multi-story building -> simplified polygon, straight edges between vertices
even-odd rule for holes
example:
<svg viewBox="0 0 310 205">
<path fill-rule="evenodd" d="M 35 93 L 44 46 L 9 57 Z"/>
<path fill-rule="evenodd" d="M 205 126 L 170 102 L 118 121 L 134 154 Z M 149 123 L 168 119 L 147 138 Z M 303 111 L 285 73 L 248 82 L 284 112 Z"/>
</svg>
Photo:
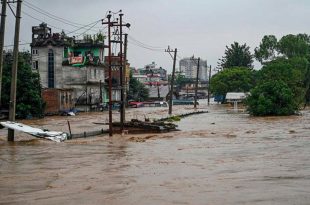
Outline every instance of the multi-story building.
<svg viewBox="0 0 310 205">
<path fill-rule="evenodd" d="M 146 85 L 153 86 L 163 85 L 167 85 L 168 84 L 168 80 L 167 71 L 161 67 L 157 68 L 155 62 L 151 62 L 153 63 L 147 65 L 143 68 L 137 69 L 132 69 L 133 77 L 137 79 Z"/>
<path fill-rule="evenodd" d="M 160 80 L 162 81 L 166 81 L 168 80 L 167 75 L 167 71 L 163 68 L 161 67 L 157 68 L 155 62 L 151 62 L 153 63 L 147 65 L 142 69 L 140 70 L 140 74 L 144 74 L 150 76 L 154 75 L 155 76 L 159 76 Z"/>
<path fill-rule="evenodd" d="M 185 77 L 188 78 L 195 79 L 197 75 L 197 60 L 194 60 L 190 58 L 184 58 L 179 61 L 180 68 L 180 72 L 184 73 Z M 200 63 L 199 70 L 198 79 L 201 81 L 207 81 L 208 77 L 207 70 L 207 61 L 200 59 Z"/>
<path fill-rule="evenodd" d="M 105 79 L 104 70 L 104 47 L 103 39 L 91 39 L 77 40 L 67 36 L 63 33 L 52 33 L 50 28 L 45 23 L 32 27 L 32 41 L 31 45 L 32 61 L 32 67 L 34 72 L 38 72 L 40 75 L 43 91 L 49 89 L 71 90 L 70 98 L 76 106 L 80 105 L 87 109 L 88 109 L 102 102 L 103 94 L 101 85 L 103 84 Z M 59 99 L 65 98 L 62 95 Z M 69 94 L 65 92 L 67 96 Z"/>
</svg>

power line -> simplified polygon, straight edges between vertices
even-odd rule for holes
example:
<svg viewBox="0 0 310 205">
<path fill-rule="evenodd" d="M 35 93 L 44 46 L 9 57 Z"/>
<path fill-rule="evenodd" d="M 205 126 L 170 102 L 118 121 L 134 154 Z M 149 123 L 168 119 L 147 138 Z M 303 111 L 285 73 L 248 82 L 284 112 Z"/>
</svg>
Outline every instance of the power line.
<svg viewBox="0 0 310 205">
<path fill-rule="evenodd" d="M 33 6 L 28 5 L 26 1 L 24 5 L 29 8 L 37 12 L 38 13 L 39 13 L 52 19 L 60 22 L 73 27 L 81 27 L 79 26 L 78 26 L 74 23 L 70 23 L 66 21 L 59 18 L 57 18 L 52 15 L 51 15 L 47 12 L 43 10 L 42 11 L 32 7 Z M 45 12 L 42 12 L 43 11 Z"/>
<path fill-rule="evenodd" d="M 83 34 L 86 32 L 81 33 L 77 33 L 75 32 L 81 30 L 85 28 L 89 30 L 86 31 L 88 31 L 95 26 L 92 24 L 96 24 L 102 20 L 102 19 L 99 20 L 95 21 L 89 24 L 82 26 L 84 27 L 79 27 L 79 28 L 72 31 L 70 31 L 66 29 L 60 28 L 51 24 L 48 23 L 49 26 L 53 28 L 57 29 L 61 31 L 65 31 L 67 35 L 68 34 L 74 33 L 78 35 L 78 36 Z M 28 13 L 24 11 L 22 11 L 23 14 L 42 23 L 43 22 L 45 21 L 43 20 L 33 16 Z M 11 5 L 14 7 L 16 6 Z M 88 28 L 89 27 L 91 28 Z"/>
<path fill-rule="evenodd" d="M 164 52 L 164 50 L 154 49 L 148 47 L 142 46 L 144 45 L 139 44 L 129 41 L 127 42 L 129 43 L 136 46 L 149 50 L 157 52 Z"/>
<path fill-rule="evenodd" d="M 75 30 L 69 32 L 65 34 L 69 34 L 74 33 L 77 31 L 81 30 L 90 26 L 94 24 L 96 24 L 101 21 L 103 20 L 101 19 L 99 20 L 98 20 L 86 25 Z"/>
<path fill-rule="evenodd" d="M 13 44 L 9 45 L 2 46 L 5 47 L 13 47 L 15 45 Z M 32 43 L 19 43 L 21 44 L 17 44 L 20 45 L 28 45 Z"/>
<path fill-rule="evenodd" d="M 128 38 L 137 43 L 149 48 L 156 49 L 164 50 L 165 48 L 164 47 L 154 46 L 149 45 L 137 40 L 131 36 L 128 36 Z"/>
<path fill-rule="evenodd" d="M 24 0 L 25 6 L 43 15 L 55 20 L 71 26 L 78 28 L 82 26 L 85 26 L 85 24 L 83 24 L 71 21 L 61 17 L 55 15 L 29 2 L 25 0 Z"/>
<path fill-rule="evenodd" d="M 75 36 L 77 37 L 83 35 L 88 31 L 90 30 L 100 22 L 98 20 L 96 23 L 84 32 L 79 34 L 80 35 Z"/>
</svg>

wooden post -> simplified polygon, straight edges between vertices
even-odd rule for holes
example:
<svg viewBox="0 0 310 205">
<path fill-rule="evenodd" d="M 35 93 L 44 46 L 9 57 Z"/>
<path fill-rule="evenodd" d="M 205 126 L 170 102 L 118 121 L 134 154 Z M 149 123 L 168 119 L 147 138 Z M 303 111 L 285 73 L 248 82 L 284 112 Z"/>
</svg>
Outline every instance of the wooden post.
<svg viewBox="0 0 310 205">
<path fill-rule="evenodd" d="M 69 135 L 69 139 L 72 139 L 72 136 L 70 123 L 71 122 L 67 121 L 69 131 L 70 137 Z"/>
</svg>

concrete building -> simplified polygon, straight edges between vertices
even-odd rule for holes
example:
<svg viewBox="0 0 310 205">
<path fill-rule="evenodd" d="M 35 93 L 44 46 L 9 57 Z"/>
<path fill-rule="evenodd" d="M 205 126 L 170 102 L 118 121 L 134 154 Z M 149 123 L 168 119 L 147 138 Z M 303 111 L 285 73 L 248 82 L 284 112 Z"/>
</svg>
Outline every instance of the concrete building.
<svg viewBox="0 0 310 205">
<path fill-rule="evenodd" d="M 105 79 L 104 70 L 104 44 L 102 40 L 98 39 L 91 39 L 77 40 L 67 36 L 63 33 L 52 33 L 50 28 L 45 23 L 32 27 L 32 41 L 31 45 L 32 61 L 32 67 L 34 72 L 38 72 L 40 74 L 42 89 L 72 89 L 72 94 L 71 99 L 73 104 L 88 110 L 102 102 L 103 102 L 103 98 L 102 85 Z"/>
<path fill-rule="evenodd" d="M 180 71 L 178 72 L 184 73 L 185 77 L 187 78 L 196 79 L 197 73 L 197 60 L 195 61 L 190 58 L 184 58 L 179 61 Z M 199 70 L 198 79 L 201 81 L 206 81 L 208 80 L 208 76 L 207 61 L 205 61 L 201 59 L 200 62 L 200 66 Z"/>
<path fill-rule="evenodd" d="M 150 63 L 152 64 L 144 65 L 146 66 L 142 69 L 140 69 L 140 74 L 144 74 L 150 76 L 155 76 L 159 77 L 160 81 L 167 81 L 168 79 L 167 73 L 166 69 L 165 69 L 161 67 L 158 68 L 156 64 L 155 63 L 155 62 Z"/>
</svg>

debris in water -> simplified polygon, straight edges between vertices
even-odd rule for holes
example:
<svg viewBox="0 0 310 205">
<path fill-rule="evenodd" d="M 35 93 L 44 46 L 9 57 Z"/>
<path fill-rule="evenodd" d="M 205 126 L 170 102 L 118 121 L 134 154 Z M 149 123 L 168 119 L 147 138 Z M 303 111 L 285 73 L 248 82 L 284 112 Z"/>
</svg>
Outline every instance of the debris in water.
<svg viewBox="0 0 310 205">
<path fill-rule="evenodd" d="M 21 123 L 11 122 L 13 121 L 8 121 L 6 122 L 0 122 L 1 125 L 10 129 L 11 129 L 24 132 L 33 136 L 50 140 L 57 142 L 61 142 L 67 139 L 68 134 L 63 132 L 59 132 L 43 130 L 38 128 L 34 128 L 30 126 Z"/>
</svg>

